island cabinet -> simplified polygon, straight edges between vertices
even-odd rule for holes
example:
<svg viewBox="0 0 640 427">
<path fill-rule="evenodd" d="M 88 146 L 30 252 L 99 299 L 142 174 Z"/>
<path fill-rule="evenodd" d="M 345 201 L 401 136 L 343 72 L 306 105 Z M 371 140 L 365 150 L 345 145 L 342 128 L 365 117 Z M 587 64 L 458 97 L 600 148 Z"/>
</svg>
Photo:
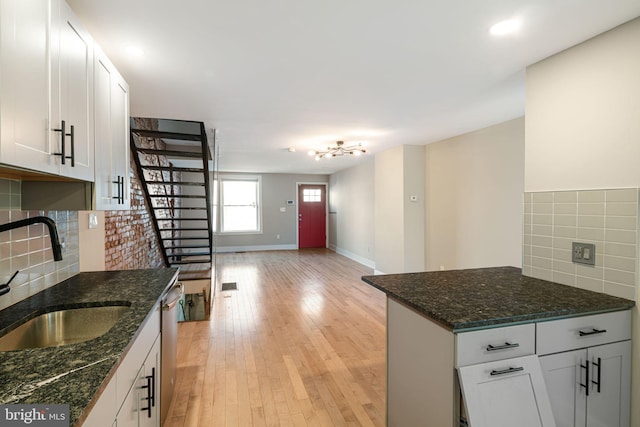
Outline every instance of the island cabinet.
<svg viewBox="0 0 640 427">
<path fill-rule="evenodd" d="M 94 168 L 92 122 L 92 77 L 93 69 L 92 38 L 82 27 L 65 0 L 1 0 L 0 5 L 0 120 L 0 163 L 10 166 L 87 181 L 93 181 Z"/>
<path fill-rule="evenodd" d="M 629 427 L 630 409 L 630 334 L 632 301 L 524 276 L 514 267 L 367 276 L 363 280 L 387 294 L 387 423 L 389 427 L 419 426 L 458 427 L 569 427 Z"/>
<path fill-rule="evenodd" d="M 153 310 L 149 318 L 128 352 L 107 385 L 82 425 L 89 427 L 107 427 L 116 426 L 136 427 L 141 426 L 160 427 L 159 413 L 160 403 L 160 359 L 161 355 L 160 308 L 159 303 Z"/>
<path fill-rule="evenodd" d="M 538 352 L 551 402 L 557 427 L 603 427 L 616 427 L 629 426 L 630 402 L 631 348 L 630 311 L 545 322 L 537 325 Z"/>
</svg>

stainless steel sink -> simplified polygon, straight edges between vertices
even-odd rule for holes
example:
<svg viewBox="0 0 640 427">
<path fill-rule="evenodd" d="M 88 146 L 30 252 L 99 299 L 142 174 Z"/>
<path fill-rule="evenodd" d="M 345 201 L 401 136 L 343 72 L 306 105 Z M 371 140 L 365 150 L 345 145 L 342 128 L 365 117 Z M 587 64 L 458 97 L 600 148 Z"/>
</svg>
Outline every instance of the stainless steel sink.
<svg viewBox="0 0 640 427">
<path fill-rule="evenodd" d="M 4 351 L 59 346 L 91 340 L 107 333 L 113 326 L 131 307 L 125 305 L 106 306 L 68 309 L 43 314 L 31 319 L 0 338 L 0 351 Z"/>
</svg>

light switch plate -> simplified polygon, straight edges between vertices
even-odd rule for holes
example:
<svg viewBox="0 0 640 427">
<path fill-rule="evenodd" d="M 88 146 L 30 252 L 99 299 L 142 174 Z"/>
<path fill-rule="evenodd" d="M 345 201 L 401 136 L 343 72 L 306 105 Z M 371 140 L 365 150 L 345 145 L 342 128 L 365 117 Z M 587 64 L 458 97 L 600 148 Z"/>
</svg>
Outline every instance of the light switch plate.
<svg viewBox="0 0 640 427">
<path fill-rule="evenodd" d="M 588 243 L 572 242 L 572 262 L 584 264 L 589 265 L 595 265 L 595 261 L 596 251 L 595 244 Z"/>
</svg>

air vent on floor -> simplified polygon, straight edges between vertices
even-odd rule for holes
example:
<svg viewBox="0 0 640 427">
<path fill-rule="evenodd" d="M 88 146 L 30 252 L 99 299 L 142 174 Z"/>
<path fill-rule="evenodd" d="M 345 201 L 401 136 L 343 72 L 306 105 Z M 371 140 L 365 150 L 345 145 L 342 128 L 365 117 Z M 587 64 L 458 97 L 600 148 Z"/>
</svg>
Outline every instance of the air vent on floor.
<svg viewBox="0 0 640 427">
<path fill-rule="evenodd" d="M 235 282 L 225 282 L 227 283 L 222 283 L 221 287 L 221 291 L 226 291 L 237 290 L 237 283 Z"/>
</svg>

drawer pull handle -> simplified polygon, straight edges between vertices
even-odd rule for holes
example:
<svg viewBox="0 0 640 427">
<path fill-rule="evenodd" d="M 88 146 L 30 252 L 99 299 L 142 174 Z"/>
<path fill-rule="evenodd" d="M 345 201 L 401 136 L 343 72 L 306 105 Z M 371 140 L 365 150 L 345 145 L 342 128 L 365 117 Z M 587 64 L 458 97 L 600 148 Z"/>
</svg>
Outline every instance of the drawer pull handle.
<svg viewBox="0 0 640 427">
<path fill-rule="evenodd" d="M 592 379 L 592 384 L 596 385 L 597 387 L 597 392 L 600 393 L 601 391 L 601 358 L 599 356 L 598 361 L 599 362 L 592 361 L 592 365 L 597 367 L 597 375 L 598 379 L 597 381 L 593 380 Z"/>
<path fill-rule="evenodd" d="M 505 342 L 505 344 L 496 346 L 491 345 L 487 345 L 486 350 L 487 351 L 492 351 L 501 350 L 519 347 L 519 343 L 513 343 Z"/>
<path fill-rule="evenodd" d="M 500 370 L 492 370 L 490 373 L 491 376 L 496 376 L 500 375 L 513 373 L 521 371 L 525 370 L 524 369 L 524 367 L 511 367 L 506 369 Z"/>
<path fill-rule="evenodd" d="M 583 383 L 579 383 L 580 386 L 585 388 L 587 398 L 589 395 L 589 361 L 587 360 L 585 365 L 581 364 L 580 362 L 580 367 L 585 369 L 586 380 L 584 384 Z"/>
<path fill-rule="evenodd" d="M 586 331 L 579 331 L 579 336 L 588 336 L 593 335 L 606 333 L 608 331 L 605 329 L 600 329 L 601 330 L 594 328 L 593 327 L 591 331 L 584 332 Z"/>
</svg>

